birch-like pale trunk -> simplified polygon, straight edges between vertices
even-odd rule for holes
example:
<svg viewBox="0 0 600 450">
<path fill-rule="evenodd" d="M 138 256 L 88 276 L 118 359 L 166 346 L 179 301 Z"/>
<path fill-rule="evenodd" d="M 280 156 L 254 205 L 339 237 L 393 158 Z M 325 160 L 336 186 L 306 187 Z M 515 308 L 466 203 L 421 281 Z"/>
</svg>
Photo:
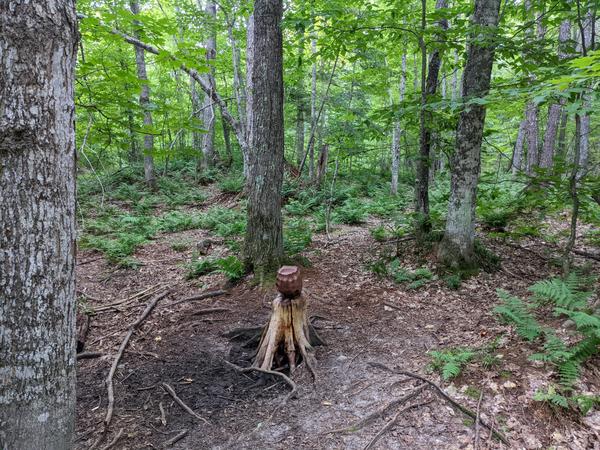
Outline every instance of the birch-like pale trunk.
<svg viewBox="0 0 600 450">
<path fill-rule="evenodd" d="M 398 180 L 400 161 L 400 141 L 402 134 L 401 122 L 398 118 L 394 123 L 392 142 L 392 162 L 391 191 L 392 195 L 397 195 L 398 191 Z M 402 57 L 402 62 L 399 89 L 399 98 L 400 102 L 404 102 L 406 87 L 406 78 L 407 58 L 406 51 L 404 51 Z"/>
<path fill-rule="evenodd" d="M 586 112 L 580 115 L 579 156 L 579 168 L 578 177 L 581 178 L 586 174 L 588 169 L 589 153 L 590 117 L 590 113 Z M 594 49 L 593 34 L 594 16 L 594 12 L 591 7 L 587 12 L 583 21 L 583 34 L 580 38 L 580 43 L 581 53 L 585 56 L 589 51 Z M 591 108 L 591 97 L 589 92 L 584 92 L 582 96 L 583 100 L 583 105 L 585 109 Z"/>
<path fill-rule="evenodd" d="M 311 39 L 311 49 L 313 61 L 311 71 L 311 135 L 315 136 L 317 124 L 317 68 L 316 61 L 317 45 L 316 38 L 313 30 L 313 35 Z M 315 173 L 314 170 L 314 138 L 309 144 L 308 154 L 309 162 L 309 177 L 311 181 L 314 180 Z"/>
<path fill-rule="evenodd" d="M 459 117 L 456 136 L 456 147 L 451 159 L 451 188 L 445 232 L 438 250 L 438 257 L 440 261 L 455 268 L 476 266 L 474 251 L 475 233 L 475 217 L 476 197 L 481 161 L 481 149 L 486 111 L 485 105 L 472 104 L 462 110 Z M 497 30 L 501 0 L 475 0 L 475 7 L 471 23 L 476 29 L 471 32 L 466 63 L 464 68 L 462 92 L 465 101 L 486 96 L 489 91 L 494 57 L 494 40 Z"/>
<path fill-rule="evenodd" d="M 300 166 L 304 157 L 305 139 L 305 107 L 304 76 L 299 76 L 298 81 L 296 95 L 297 99 L 296 112 L 296 141 L 295 139 L 297 166 Z M 298 59 L 297 70 L 302 74 L 303 66 L 304 54 L 305 34 L 303 29 L 298 44 Z"/>
<path fill-rule="evenodd" d="M 561 116 L 564 109 L 565 102 L 562 98 L 559 103 L 554 103 L 549 106 L 547 125 L 544 136 L 540 158 L 540 167 L 546 169 L 551 169 L 555 152 L 558 129 Z M 559 59 L 562 60 L 568 56 L 565 47 L 570 37 L 570 21 L 567 19 L 562 22 L 559 30 L 558 51 Z"/>
<path fill-rule="evenodd" d="M 136 59 L 137 73 L 138 79 L 142 81 L 142 85 L 139 100 L 140 106 L 144 113 L 143 124 L 146 129 L 153 127 L 153 121 L 150 106 L 150 91 L 147 74 L 144 49 L 134 45 Z M 144 174 L 146 184 L 154 190 L 156 187 L 156 183 L 153 154 L 154 148 L 154 136 L 152 132 L 144 133 Z M 139 2 L 135 0 L 129 2 L 133 16 L 139 14 Z M 141 25 L 138 21 L 134 21 L 134 38 L 140 39 L 140 29 Z"/>
<path fill-rule="evenodd" d="M 74 118 L 74 85 L 78 27 L 74 1 L 62 0 L 31 1 L 15 0 L 0 2 L 0 196 L 0 346 L 0 449 L 27 449 L 62 450 L 72 448 L 75 411 L 75 145 Z"/>
<path fill-rule="evenodd" d="M 202 154 L 200 160 L 200 170 L 214 167 L 217 160 L 214 143 L 215 135 L 215 126 L 216 116 L 212 93 L 206 93 L 204 96 L 204 103 L 202 107 L 202 119 L 204 131 L 202 135 Z M 212 0 L 207 0 L 204 10 L 208 21 L 208 36 L 205 41 L 206 61 L 209 67 L 209 71 L 200 75 L 213 92 L 216 88 L 215 83 L 213 60 L 214 61 L 216 57 L 216 3 Z M 199 7 L 202 2 L 198 0 Z"/>
<path fill-rule="evenodd" d="M 253 151 L 250 138 L 252 134 L 253 116 L 253 104 L 254 90 L 252 74 L 253 70 L 255 50 L 254 47 L 254 14 L 252 14 L 247 18 L 246 47 L 246 126 L 247 146 L 246 150 L 243 154 L 244 166 L 243 170 L 247 186 L 249 182 L 248 177 L 249 178 L 251 161 L 250 154 Z"/>
<path fill-rule="evenodd" d="M 282 14 L 282 0 L 254 0 L 252 36 L 248 38 L 252 42 L 253 60 L 248 75 L 252 87 L 250 138 L 250 162 L 247 183 L 248 206 L 247 210 L 248 222 L 244 248 L 244 256 L 247 267 L 253 269 L 258 280 L 262 280 L 276 270 L 283 256 L 282 218 L 281 211 L 281 189 L 283 178 L 284 150 L 283 103 L 283 57 L 281 24 Z"/>
</svg>

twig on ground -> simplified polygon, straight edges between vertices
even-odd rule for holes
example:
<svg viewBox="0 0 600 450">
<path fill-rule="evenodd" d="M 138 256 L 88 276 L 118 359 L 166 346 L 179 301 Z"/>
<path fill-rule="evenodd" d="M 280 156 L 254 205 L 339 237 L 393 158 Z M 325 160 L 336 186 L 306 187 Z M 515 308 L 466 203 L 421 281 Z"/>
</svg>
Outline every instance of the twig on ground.
<svg viewBox="0 0 600 450">
<path fill-rule="evenodd" d="M 162 402 L 159 402 L 159 410 L 161 415 L 160 419 L 163 426 L 165 426 L 167 425 L 166 414 Z"/>
<path fill-rule="evenodd" d="M 572 249 L 571 252 L 577 255 L 591 259 L 598 261 L 600 261 L 600 254 L 596 254 L 576 249 Z"/>
<path fill-rule="evenodd" d="M 231 310 L 228 308 L 221 308 L 217 307 L 215 308 L 208 308 L 192 312 L 191 315 L 202 315 L 214 313 L 223 312 L 227 312 Z"/>
<path fill-rule="evenodd" d="M 162 449 L 170 447 L 183 438 L 188 434 L 188 430 L 184 430 L 179 433 L 173 437 L 164 442 L 160 447 Z"/>
<path fill-rule="evenodd" d="M 152 286 L 125 299 L 105 305 L 100 306 L 95 308 L 92 308 L 94 313 L 102 312 L 109 310 L 118 310 L 117 306 L 121 306 L 137 299 L 140 300 L 146 297 L 151 295 L 157 291 L 161 288 L 161 283 L 156 285 Z"/>
<path fill-rule="evenodd" d="M 411 372 L 400 370 L 394 370 L 378 362 L 369 362 L 368 365 L 384 370 L 391 373 L 403 375 L 423 381 L 431 386 L 436 394 L 437 394 L 457 409 L 474 420 L 476 419 L 476 414 L 466 407 L 460 404 L 449 396 L 435 383 L 417 374 Z M 495 437 L 503 443 L 508 446 L 510 445 L 508 441 L 504 435 L 498 431 L 492 431 L 492 427 L 481 419 L 480 418 L 479 423 L 492 432 Z"/>
<path fill-rule="evenodd" d="M 480 394 L 476 411 L 475 428 L 474 449 L 477 450 L 479 449 L 480 431 L 480 410 L 481 404 L 483 397 L 483 389 Z"/>
<path fill-rule="evenodd" d="M 100 352 L 83 352 L 77 354 L 76 357 L 77 360 L 98 358 L 104 356 L 104 353 Z"/>
<path fill-rule="evenodd" d="M 100 256 L 83 261 L 78 261 L 77 264 L 79 266 L 85 265 L 102 259 L 105 257 L 102 255 Z"/>
<path fill-rule="evenodd" d="M 395 416 L 388 422 L 386 424 L 371 440 L 364 448 L 363 450 L 368 450 L 373 447 L 381 437 L 395 425 L 401 415 L 405 412 L 411 409 L 420 407 L 428 404 L 432 402 L 432 400 L 428 400 L 428 401 L 406 406 L 397 412 Z"/>
<path fill-rule="evenodd" d="M 110 443 L 109 443 L 104 447 L 100 450 L 108 450 L 112 447 L 119 441 L 123 434 L 124 430 L 122 427 L 117 434 Z"/>
<path fill-rule="evenodd" d="M 178 300 L 167 305 L 168 306 L 173 306 L 185 302 L 192 301 L 196 301 L 228 294 L 228 291 L 220 290 L 216 290 L 218 291 L 213 291 L 207 292 L 193 296 L 188 297 Z"/>
<path fill-rule="evenodd" d="M 426 384 L 422 384 L 402 397 L 392 401 L 383 407 L 368 416 L 364 418 L 354 425 L 350 426 L 351 427 L 340 428 L 325 432 L 324 434 L 328 434 L 352 432 L 358 431 L 384 415 L 387 411 L 408 401 L 415 397 L 423 391 L 427 385 Z"/>
<path fill-rule="evenodd" d="M 194 411 L 178 397 L 176 393 L 172 387 L 168 384 L 162 381 L 161 385 L 182 408 L 189 414 L 198 419 L 204 422 L 210 426 L 210 422 L 198 414 Z"/>
<path fill-rule="evenodd" d="M 403 310 L 398 306 L 388 302 L 383 302 L 383 306 L 384 305 L 396 310 Z"/>
<path fill-rule="evenodd" d="M 106 380 L 108 396 L 108 404 L 107 413 L 104 421 L 105 427 L 109 426 L 111 421 L 114 407 L 114 392 L 113 379 L 120 360 L 134 332 L 148 316 L 159 301 L 171 292 L 167 290 L 155 296 L 147 305 L 145 309 L 135 322 L 131 324 L 128 331 L 123 340 L 114 360 Z"/>
</svg>

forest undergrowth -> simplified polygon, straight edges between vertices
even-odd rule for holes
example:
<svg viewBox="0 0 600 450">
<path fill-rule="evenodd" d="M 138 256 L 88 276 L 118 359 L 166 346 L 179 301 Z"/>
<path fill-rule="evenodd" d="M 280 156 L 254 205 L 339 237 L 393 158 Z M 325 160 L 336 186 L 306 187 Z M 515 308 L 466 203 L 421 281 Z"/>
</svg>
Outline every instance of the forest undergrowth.
<svg viewBox="0 0 600 450">
<path fill-rule="evenodd" d="M 192 302 L 160 311 L 160 319 L 149 321 L 136 346 L 134 359 L 119 368 L 119 389 L 138 389 L 155 384 L 166 369 L 188 373 L 195 368 L 205 375 L 182 377 L 187 397 L 215 424 L 240 423 L 242 432 L 203 430 L 202 447 L 252 446 L 278 435 L 281 443 L 269 443 L 269 449 L 295 444 L 302 448 L 359 448 L 378 435 L 375 429 L 350 434 L 327 432 L 350 414 L 363 417 L 389 394 L 386 379 L 369 372 L 369 361 L 416 372 L 439 384 L 444 392 L 496 427 L 512 444 L 532 448 L 578 442 L 583 448 L 597 438 L 600 375 L 597 370 L 600 317 L 597 306 L 597 261 L 579 256 L 571 277 L 561 280 L 561 247 L 568 233 L 563 210 L 537 206 L 521 183 L 504 180 L 480 184 L 477 237 L 483 270 L 456 272 L 437 264 L 434 250 L 442 231 L 448 184 L 441 173 L 431 191 L 432 232 L 426 241 L 416 246 L 413 232 L 412 193 L 408 178 L 397 196 L 391 196 L 384 178 L 376 175 L 339 177 L 335 189 L 305 186 L 288 176 L 284 183 L 284 243 L 288 262 L 304 266 L 312 313 L 327 319 L 320 324 L 328 346 L 317 350 L 319 380 L 303 389 L 299 399 L 284 407 L 262 427 L 252 418 L 270 414 L 283 387 L 261 394 L 233 373 L 219 389 L 244 389 L 232 401 L 218 412 L 210 393 L 216 374 L 228 371 L 217 361 L 238 347 L 222 335 L 243 325 L 261 325 L 272 291 L 255 285 L 243 269 L 241 247 L 245 226 L 245 199 L 240 176 L 231 171 L 197 179 L 192 166 L 171 167 L 168 180 L 159 178 L 157 191 L 147 189 L 138 169 L 127 167 L 110 174 L 86 174 L 79 178 L 79 311 L 90 316 L 93 325 L 87 350 L 104 354 L 99 360 L 80 361 L 80 411 L 101 394 L 105 366 L 119 341 L 115 337 L 124 326 L 107 319 L 105 305 L 158 282 L 169 286 L 172 299 L 223 289 L 229 294 L 224 300 L 218 297 L 206 308 Z M 417 406 L 405 417 L 406 426 L 398 442 L 416 446 L 473 445 L 475 435 L 488 433 L 470 417 L 431 411 L 431 406 Z M 158 443 L 171 427 L 148 418 L 146 413 L 128 412 L 129 426 L 138 431 L 127 435 L 129 444 Z M 180 343 L 171 338 L 179 330 L 193 330 L 187 340 L 202 356 L 190 367 L 177 353 Z M 593 210 L 581 226 L 578 249 L 597 244 Z M 98 432 L 92 425 L 96 412 L 80 413 L 79 436 L 82 448 Z M 171 405 L 168 414 L 193 437 L 201 431 Z M 438 425 L 438 444 L 417 435 Z M 293 427 L 283 426 L 286 407 L 296 412 Z M 107 309 L 115 317 L 132 317 L 128 308 Z M 349 396 L 348 391 L 370 392 L 372 402 Z M 117 411 L 128 411 L 127 396 L 117 401 Z M 157 373 L 147 374 L 148 364 L 162 362 Z M 157 406 L 150 395 L 139 411 Z M 311 432 L 326 433 L 325 446 Z M 399 438 L 395 435 L 377 437 L 380 443 Z M 336 385 L 338 370 L 344 371 L 344 383 Z M 241 418 L 240 401 L 252 417 Z M 189 329 L 189 318 L 203 318 Z M 150 420 L 154 429 L 140 434 Z M 487 445 L 500 445 L 492 438 Z"/>
</svg>

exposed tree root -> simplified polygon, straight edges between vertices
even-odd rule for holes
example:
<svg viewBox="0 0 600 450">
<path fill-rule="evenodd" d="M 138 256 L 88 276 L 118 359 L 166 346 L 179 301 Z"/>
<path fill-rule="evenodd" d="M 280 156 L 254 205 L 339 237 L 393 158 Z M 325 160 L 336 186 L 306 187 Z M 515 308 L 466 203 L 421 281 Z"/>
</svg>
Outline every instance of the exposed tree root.
<svg viewBox="0 0 600 450">
<path fill-rule="evenodd" d="M 426 383 L 433 388 L 433 392 L 446 401 L 451 405 L 475 421 L 477 418 L 477 414 L 468 408 L 460 404 L 445 393 L 441 388 L 441 387 L 426 378 L 408 371 L 398 370 L 394 370 L 378 362 L 369 362 L 368 365 L 384 370 L 391 373 L 402 375 L 425 382 Z M 490 431 L 493 435 L 495 437 L 509 447 L 510 445 L 507 439 L 503 434 L 496 430 L 486 422 L 479 418 L 478 423 L 479 423 Z"/>
<path fill-rule="evenodd" d="M 197 419 L 202 421 L 207 424 L 210 425 L 209 421 L 198 414 L 194 411 L 178 396 L 173 388 L 168 384 L 162 381 L 161 385 L 182 408 L 189 414 Z"/>
<path fill-rule="evenodd" d="M 245 368 L 236 365 L 226 360 L 222 360 L 223 363 L 229 367 L 241 373 L 258 372 L 267 374 L 282 378 L 290 387 L 291 391 L 284 402 L 288 399 L 293 397 L 297 393 L 297 388 L 296 383 L 283 373 L 276 371 L 267 369 L 263 369 L 253 366 Z"/>
<path fill-rule="evenodd" d="M 169 447 L 173 445 L 180 440 L 184 438 L 188 434 L 188 430 L 187 429 L 180 432 L 173 437 L 169 439 L 162 444 L 160 448 L 164 449 Z"/>
<path fill-rule="evenodd" d="M 171 303 L 166 306 L 173 306 L 185 302 L 193 301 L 197 301 L 224 295 L 228 294 L 228 291 L 222 290 L 215 291 L 211 291 L 196 295 L 184 298 Z"/>
<path fill-rule="evenodd" d="M 308 320 L 307 313 L 307 298 L 301 294 L 293 298 L 286 298 L 280 293 L 273 302 L 271 318 L 268 324 L 263 331 L 254 363 L 252 367 L 265 371 L 270 370 L 276 357 L 281 355 L 277 353 L 282 349 L 292 374 L 295 370 L 300 355 L 315 380 L 316 376 L 314 367 L 313 346 L 324 343 Z M 282 366 L 281 361 L 277 361 L 277 366 Z"/>
<path fill-rule="evenodd" d="M 401 415 L 405 412 L 411 409 L 420 407 L 429 404 L 432 400 L 427 401 L 407 406 L 398 411 L 395 415 L 371 440 L 364 448 L 363 450 L 368 450 L 374 446 L 380 438 L 394 426 L 398 420 Z"/>
<path fill-rule="evenodd" d="M 148 316 L 160 300 L 168 295 L 170 291 L 167 290 L 155 296 L 152 301 L 150 301 L 140 316 L 134 323 L 130 325 L 129 329 L 116 355 L 106 380 L 108 396 L 108 404 L 107 413 L 104 421 L 105 427 L 109 426 L 112 418 L 114 405 L 114 393 L 113 378 L 120 360 L 134 332 Z"/>
<path fill-rule="evenodd" d="M 383 407 L 368 416 L 364 418 L 354 425 L 348 427 L 331 430 L 324 433 L 325 434 L 344 433 L 355 432 L 374 422 L 376 420 L 386 414 L 389 410 L 398 406 L 412 399 L 421 393 L 427 385 L 426 384 L 422 384 L 402 397 L 392 401 Z"/>
</svg>

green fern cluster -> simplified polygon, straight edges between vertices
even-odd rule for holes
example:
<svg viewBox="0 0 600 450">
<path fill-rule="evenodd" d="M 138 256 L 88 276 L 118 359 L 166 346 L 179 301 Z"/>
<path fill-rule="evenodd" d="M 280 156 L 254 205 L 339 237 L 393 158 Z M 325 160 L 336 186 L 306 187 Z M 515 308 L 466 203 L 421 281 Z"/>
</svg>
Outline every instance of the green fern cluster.
<svg viewBox="0 0 600 450">
<path fill-rule="evenodd" d="M 575 406 L 584 412 L 598 404 L 598 398 L 578 395 L 574 392 L 574 387 L 580 376 L 581 367 L 583 363 L 600 352 L 600 314 L 589 309 L 588 302 L 591 293 L 588 289 L 594 279 L 573 273 L 564 279 L 554 278 L 536 283 L 528 289 L 534 295 L 527 301 L 511 295 L 506 291 L 498 290 L 498 295 L 502 302 L 494 311 L 507 323 L 513 325 L 520 336 L 530 341 L 540 338 L 541 351 L 530 356 L 531 360 L 543 361 L 550 364 L 554 367 L 558 385 L 551 386 L 545 391 L 538 391 L 533 398 L 563 407 Z M 558 317 L 567 317 L 574 323 L 578 337 L 575 343 L 569 344 L 559 337 L 554 329 L 542 325 L 538 320 L 547 305 L 553 306 L 554 315 Z"/>
<path fill-rule="evenodd" d="M 475 356 L 476 352 L 467 348 L 456 348 L 439 351 L 430 351 L 429 354 L 432 358 L 431 367 L 434 370 L 441 372 L 442 377 L 445 381 L 457 377 L 458 376 L 466 364 L 472 360 Z"/>
</svg>

